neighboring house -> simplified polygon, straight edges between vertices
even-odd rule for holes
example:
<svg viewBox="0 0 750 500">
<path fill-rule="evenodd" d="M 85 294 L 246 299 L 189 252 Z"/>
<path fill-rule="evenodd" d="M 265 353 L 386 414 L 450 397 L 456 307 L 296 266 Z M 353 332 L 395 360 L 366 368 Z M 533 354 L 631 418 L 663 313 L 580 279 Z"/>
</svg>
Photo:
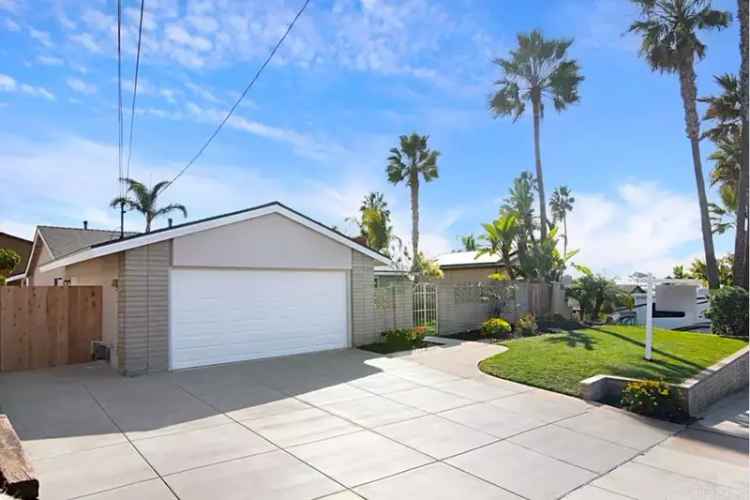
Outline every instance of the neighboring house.
<svg viewBox="0 0 750 500">
<path fill-rule="evenodd" d="M 437 262 L 444 274 L 442 282 L 449 283 L 464 283 L 486 281 L 489 275 L 499 272 L 504 269 L 504 267 L 499 256 L 486 254 L 477 257 L 478 251 L 459 251 L 441 255 L 436 258 Z"/>
<path fill-rule="evenodd" d="M 56 255 L 33 268 L 29 280 L 62 278 L 74 285 L 101 285 L 115 290 L 103 308 L 104 324 L 109 326 L 103 335 L 112 352 L 111 361 L 125 375 L 348 347 L 377 341 L 374 293 L 374 265 L 391 264 L 388 258 L 322 224 L 277 202 L 256 207 L 111 241 L 91 243 L 67 255 Z"/>
<path fill-rule="evenodd" d="M 6 233 L 0 231 L 0 249 L 9 249 L 15 251 L 21 258 L 18 265 L 13 269 L 9 276 L 12 276 L 23 273 L 26 268 L 29 258 L 31 252 L 32 242 L 28 240 Z"/>
</svg>

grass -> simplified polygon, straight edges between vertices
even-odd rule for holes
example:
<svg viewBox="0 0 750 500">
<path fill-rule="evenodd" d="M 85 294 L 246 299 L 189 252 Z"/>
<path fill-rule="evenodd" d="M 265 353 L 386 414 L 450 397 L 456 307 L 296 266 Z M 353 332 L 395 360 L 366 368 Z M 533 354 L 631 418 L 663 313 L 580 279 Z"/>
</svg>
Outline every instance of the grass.
<svg viewBox="0 0 750 500">
<path fill-rule="evenodd" d="M 483 372 L 506 379 L 579 397 L 579 381 L 597 374 L 606 374 L 645 379 L 659 379 L 668 382 L 679 383 L 747 345 L 745 340 L 705 334 L 654 329 L 653 360 L 649 362 L 643 359 L 644 352 L 645 328 L 635 326 L 605 326 L 547 335 L 509 340 L 501 343 L 508 347 L 508 351 L 486 359 L 479 364 Z"/>
</svg>

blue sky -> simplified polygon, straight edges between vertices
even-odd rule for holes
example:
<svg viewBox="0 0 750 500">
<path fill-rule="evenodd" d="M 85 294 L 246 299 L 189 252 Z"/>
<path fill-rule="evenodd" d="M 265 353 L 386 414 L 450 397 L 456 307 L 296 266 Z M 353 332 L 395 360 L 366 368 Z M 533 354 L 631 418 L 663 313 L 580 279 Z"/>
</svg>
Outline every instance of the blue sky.
<svg viewBox="0 0 750 500">
<path fill-rule="evenodd" d="M 676 76 L 653 73 L 638 55 L 638 40 L 625 32 L 637 13 L 625 0 L 443 1 L 313 0 L 293 32 L 233 118 L 203 156 L 165 195 L 165 200 L 185 203 L 193 219 L 278 199 L 322 221 L 353 231 L 343 220 L 354 214 L 365 192 L 383 191 L 393 211 L 397 233 L 408 239 L 410 218 L 407 187 L 388 185 L 384 172 L 388 151 L 405 132 L 429 133 L 431 146 L 441 151 L 440 178 L 422 189 L 421 246 L 431 256 L 459 247 L 459 235 L 481 232 L 480 223 L 492 220 L 514 176 L 533 167 L 531 120 L 492 119 L 486 101 L 499 74 L 491 59 L 508 54 L 518 32 L 540 29 L 549 37 L 574 37 L 570 55 L 579 61 L 584 75 L 580 103 L 557 115 L 549 105 L 541 133 L 546 190 L 566 183 L 578 198 L 570 223 L 570 247 L 582 249 L 577 260 L 609 275 L 625 276 L 636 270 L 666 274 L 673 265 L 702 255 L 695 183 Z M 117 73 L 113 0 L 87 2 L 0 0 L 0 172 L 6 186 L 0 199 L 0 229 L 31 237 L 35 224 L 80 225 L 85 218 L 95 227 L 116 228 L 119 216 L 106 203 L 117 194 L 116 137 Z M 150 182 L 170 178 L 187 162 L 249 80 L 300 5 L 300 1 L 147 0 L 131 176 Z M 697 67 L 700 96 L 717 90 L 711 75 L 738 70 L 738 30 L 735 24 L 725 31 L 701 35 L 708 46 L 707 57 Z M 138 0 L 125 0 L 124 98 L 129 110 L 134 64 Z M 716 239 L 719 254 L 730 250 L 731 236 Z M 714 7 L 735 11 L 736 1 L 714 1 Z M 129 214 L 128 228 L 141 229 L 143 220 Z M 707 174 L 710 144 L 702 144 Z"/>
</svg>

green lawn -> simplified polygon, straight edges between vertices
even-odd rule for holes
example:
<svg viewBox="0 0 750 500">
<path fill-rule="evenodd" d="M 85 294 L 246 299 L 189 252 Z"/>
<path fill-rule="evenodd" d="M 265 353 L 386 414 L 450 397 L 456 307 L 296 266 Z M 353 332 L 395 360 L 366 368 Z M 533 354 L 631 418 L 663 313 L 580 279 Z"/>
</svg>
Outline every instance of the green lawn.
<svg viewBox="0 0 750 500">
<path fill-rule="evenodd" d="M 509 350 L 480 362 L 480 369 L 486 373 L 510 380 L 559 392 L 579 396 L 579 381 L 594 375 L 606 374 L 648 379 L 660 379 L 670 382 L 680 382 L 747 345 L 747 341 L 713 335 L 654 329 L 653 361 L 649 362 L 643 359 L 644 351 L 645 329 L 641 327 L 604 325 L 600 327 L 564 333 L 516 339 L 502 342 Z"/>
</svg>

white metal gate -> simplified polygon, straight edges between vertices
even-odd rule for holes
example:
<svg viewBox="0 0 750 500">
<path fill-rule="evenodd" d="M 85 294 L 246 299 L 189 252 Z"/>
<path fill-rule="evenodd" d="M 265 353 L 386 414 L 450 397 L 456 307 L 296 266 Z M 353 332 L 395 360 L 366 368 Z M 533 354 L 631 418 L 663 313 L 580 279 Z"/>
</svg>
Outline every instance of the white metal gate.
<svg viewBox="0 0 750 500">
<path fill-rule="evenodd" d="M 437 286 L 429 283 L 418 283 L 414 285 L 413 296 L 413 317 L 415 326 L 423 326 L 427 327 L 429 335 L 439 335 L 438 314 L 438 299 Z"/>
</svg>

